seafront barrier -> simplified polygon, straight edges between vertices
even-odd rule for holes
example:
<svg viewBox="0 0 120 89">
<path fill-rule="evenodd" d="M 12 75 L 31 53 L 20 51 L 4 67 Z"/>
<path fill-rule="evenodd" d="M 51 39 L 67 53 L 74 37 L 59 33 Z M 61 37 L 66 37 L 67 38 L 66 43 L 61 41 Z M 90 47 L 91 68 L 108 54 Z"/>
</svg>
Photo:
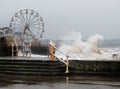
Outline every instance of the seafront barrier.
<svg viewBox="0 0 120 89">
<path fill-rule="evenodd" d="M 5 58 L 0 58 L 0 74 L 18 75 L 28 75 L 45 76 L 65 76 L 67 75 L 71 76 L 78 75 L 94 75 L 111 76 L 120 76 L 120 60 L 89 60 L 69 60 L 69 73 L 67 74 L 65 73 L 66 67 L 64 64 L 57 60 L 52 60 L 54 61 L 49 60 L 46 56 L 46 58 L 15 58 L 7 58 L 3 57 Z"/>
</svg>

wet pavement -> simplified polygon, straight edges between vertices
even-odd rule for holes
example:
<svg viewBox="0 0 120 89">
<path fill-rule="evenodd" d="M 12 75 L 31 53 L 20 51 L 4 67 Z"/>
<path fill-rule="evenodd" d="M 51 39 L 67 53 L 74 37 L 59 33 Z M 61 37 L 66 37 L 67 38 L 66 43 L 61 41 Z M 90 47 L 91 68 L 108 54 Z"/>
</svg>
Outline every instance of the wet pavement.
<svg viewBox="0 0 120 89">
<path fill-rule="evenodd" d="M 108 76 L 110 77 L 104 76 L 66 76 L 68 77 L 64 76 L 26 76 L 10 75 L 0 75 L 0 89 L 120 89 L 120 77 L 114 77 Z"/>
</svg>

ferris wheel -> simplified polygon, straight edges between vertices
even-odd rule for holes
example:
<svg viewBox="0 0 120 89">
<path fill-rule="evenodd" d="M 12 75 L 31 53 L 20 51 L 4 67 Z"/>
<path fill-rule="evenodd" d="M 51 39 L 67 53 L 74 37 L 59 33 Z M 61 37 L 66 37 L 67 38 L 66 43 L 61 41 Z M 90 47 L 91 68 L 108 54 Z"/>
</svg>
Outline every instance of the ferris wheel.
<svg viewBox="0 0 120 89">
<path fill-rule="evenodd" d="M 24 9 L 22 10 L 21 10 L 14 14 L 15 15 L 11 18 L 10 25 L 10 30 L 12 31 L 14 39 L 19 43 L 21 44 L 21 43 L 25 41 L 30 42 L 38 41 L 43 37 L 44 29 L 44 24 L 43 19 L 39 14 L 39 13 L 33 10 L 28 9 Z"/>
</svg>

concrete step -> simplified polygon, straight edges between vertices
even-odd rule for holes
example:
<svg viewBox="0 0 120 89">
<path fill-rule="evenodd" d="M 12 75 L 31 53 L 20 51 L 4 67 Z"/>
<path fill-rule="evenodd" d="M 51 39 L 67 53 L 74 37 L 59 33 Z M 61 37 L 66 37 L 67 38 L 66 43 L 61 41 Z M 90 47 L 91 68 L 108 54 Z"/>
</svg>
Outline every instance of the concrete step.
<svg viewBox="0 0 120 89">
<path fill-rule="evenodd" d="M 65 72 L 32 72 L 28 71 L 30 72 L 22 71 L 24 72 L 20 71 L 0 71 L 1 74 L 5 74 L 14 75 L 30 75 L 43 76 L 61 76 L 66 75 Z"/>
<path fill-rule="evenodd" d="M 13 74 L 28 75 L 64 75 L 65 73 L 65 66 L 64 64 L 60 62 L 55 60 L 56 61 L 44 60 L 0 60 L 0 73 L 7 74 Z"/>
<path fill-rule="evenodd" d="M 6 65 L 0 64 L 0 68 L 21 68 L 30 69 L 28 68 L 33 69 L 63 69 L 61 68 L 65 67 L 65 65 L 61 65 L 57 66 L 53 65 L 54 66 L 50 66 L 38 65 L 40 66 L 36 65 L 11 65 L 13 64 L 9 65 Z"/>
<path fill-rule="evenodd" d="M 15 59 L 9 60 L 11 59 L 4 60 L 6 59 L 0 59 L 0 73 L 7 74 L 29 75 L 65 75 L 66 67 L 64 64 L 56 60 L 53 61 L 49 60 L 27 60 L 25 59 L 26 60 L 21 59 L 23 60 L 18 59 L 20 60 Z M 112 75 L 110 76 L 115 75 L 120 76 L 120 60 L 114 60 L 110 61 L 109 59 L 109 61 L 103 60 L 105 61 L 97 60 L 70 60 L 69 63 L 70 64 L 69 67 L 69 74 L 72 75 Z"/>
<path fill-rule="evenodd" d="M 0 71 L 8 71 L 6 70 L 13 71 L 24 71 L 37 72 L 55 72 L 53 71 L 57 72 L 61 72 L 65 70 L 65 68 L 63 66 L 61 69 L 53 68 L 44 69 L 44 68 L 35 69 L 29 68 L 7 68 L 3 67 L 5 68 L 0 68 Z"/>
</svg>

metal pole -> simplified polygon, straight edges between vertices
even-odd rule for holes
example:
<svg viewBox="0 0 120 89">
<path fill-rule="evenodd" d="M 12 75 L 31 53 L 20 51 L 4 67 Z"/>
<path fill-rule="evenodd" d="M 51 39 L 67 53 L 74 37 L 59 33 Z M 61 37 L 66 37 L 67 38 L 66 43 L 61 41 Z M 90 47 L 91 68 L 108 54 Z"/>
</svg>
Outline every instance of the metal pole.
<svg viewBox="0 0 120 89">
<path fill-rule="evenodd" d="M 16 56 L 18 57 L 18 51 L 19 53 L 17 41 L 16 43 L 16 50 L 17 48 L 16 53 L 17 55 Z"/>
<path fill-rule="evenodd" d="M 66 63 L 63 59 L 62 61 L 61 59 L 56 56 L 51 52 L 52 56 L 53 55 L 58 59 L 59 59 L 59 61 L 63 62 L 66 66 L 66 72 L 64 73 L 69 73 L 68 66 L 69 68 L 69 62 L 68 57 L 70 56 L 66 56 Z"/>
<path fill-rule="evenodd" d="M 30 50 L 29 57 L 31 57 L 31 42 L 29 46 Z"/>
<path fill-rule="evenodd" d="M 55 50 L 56 49 L 64 55 L 66 56 L 66 63 L 65 61 L 66 67 L 66 72 L 64 73 L 69 73 L 69 68 L 68 70 L 69 66 L 69 62 L 68 58 L 69 56 L 57 48 L 55 46 Z"/>
<path fill-rule="evenodd" d="M 13 43 L 12 45 L 12 58 L 13 56 Z"/>
<path fill-rule="evenodd" d="M 16 41 L 16 50 L 18 53 L 18 45 Z"/>
<path fill-rule="evenodd" d="M 57 48 L 55 46 L 54 48 L 56 49 L 64 55 L 67 56 L 69 56 Z"/>
<path fill-rule="evenodd" d="M 68 69 L 69 63 L 68 56 L 66 56 L 66 73 L 69 73 Z"/>
<path fill-rule="evenodd" d="M 51 52 L 50 53 L 56 57 L 60 60 L 59 61 L 63 62 L 66 66 L 66 72 L 64 73 L 69 73 L 68 69 L 69 65 L 69 61 L 68 58 L 69 56 L 54 46 L 52 46 L 64 55 L 66 56 L 66 61 L 61 60 L 61 59 L 56 56 L 55 56 L 56 55 Z"/>
<path fill-rule="evenodd" d="M 24 42 L 22 48 L 23 46 L 23 57 L 24 55 L 24 49 L 25 51 L 24 46 Z"/>
</svg>

